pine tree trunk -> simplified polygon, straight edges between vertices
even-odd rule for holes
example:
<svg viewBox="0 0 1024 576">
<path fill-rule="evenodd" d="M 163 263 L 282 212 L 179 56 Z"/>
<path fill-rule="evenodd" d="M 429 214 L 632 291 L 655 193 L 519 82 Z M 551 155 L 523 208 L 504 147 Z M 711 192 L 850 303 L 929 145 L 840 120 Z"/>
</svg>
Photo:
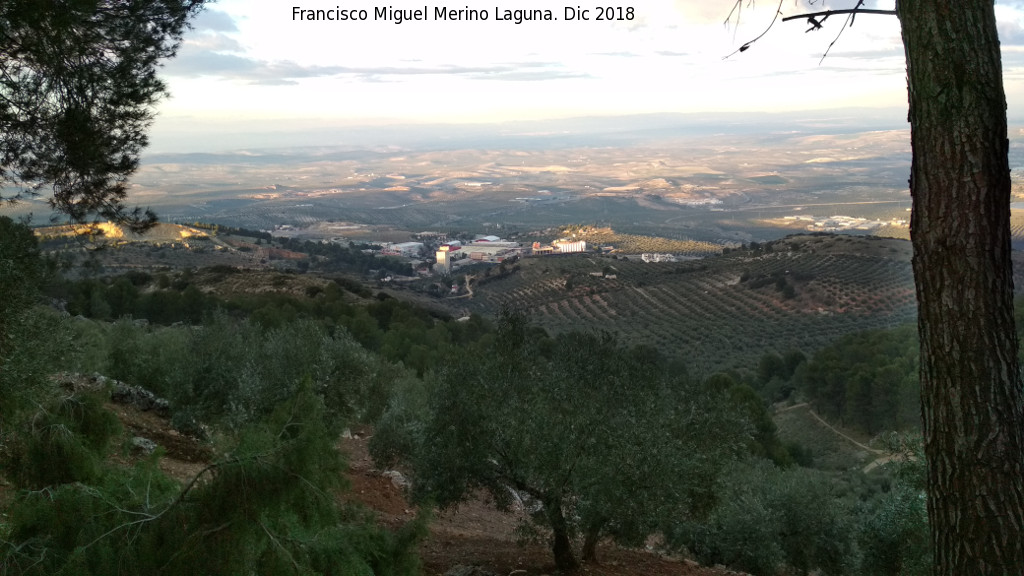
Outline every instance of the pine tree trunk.
<svg viewBox="0 0 1024 576">
<path fill-rule="evenodd" d="M 1024 464 L 1024 417 L 1014 321 L 1009 215 L 1010 189 L 1005 97 L 1002 82 L 1001 58 L 992 0 L 897 0 L 907 60 L 913 159 L 911 172 L 913 264 L 917 289 L 921 351 L 922 410 L 928 471 L 929 516 L 936 575 L 1020 575 L 1024 569 Z"/>
</svg>

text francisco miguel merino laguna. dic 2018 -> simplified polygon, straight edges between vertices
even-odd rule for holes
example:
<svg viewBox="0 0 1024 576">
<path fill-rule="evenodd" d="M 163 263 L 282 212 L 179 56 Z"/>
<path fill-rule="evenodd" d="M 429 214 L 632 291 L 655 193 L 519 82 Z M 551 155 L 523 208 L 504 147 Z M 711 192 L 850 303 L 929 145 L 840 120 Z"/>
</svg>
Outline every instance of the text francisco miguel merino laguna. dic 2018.
<svg viewBox="0 0 1024 576">
<path fill-rule="evenodd" d="M 475 21 L 492 21 L 516 24 L 535 21 L 632 21 L 635 17 L 635 9 L 631 6 L 564 6 L 560 8 L 528 9 L 506 9 L 498 7 L 487 9 L 465 7 L 457 8 L 425 5 L 421 8 L 396 8 L 392 6 L 376 6 L 368 8 L 351 8 L 339 6 L 328 9 L 309 9 L 298 6 L 292 6 L 292 20 L 307 22 L 339 22 L 384 21 L 400 24 L 404 22 L 427 21 L 458 22 Z"/>
</svg>

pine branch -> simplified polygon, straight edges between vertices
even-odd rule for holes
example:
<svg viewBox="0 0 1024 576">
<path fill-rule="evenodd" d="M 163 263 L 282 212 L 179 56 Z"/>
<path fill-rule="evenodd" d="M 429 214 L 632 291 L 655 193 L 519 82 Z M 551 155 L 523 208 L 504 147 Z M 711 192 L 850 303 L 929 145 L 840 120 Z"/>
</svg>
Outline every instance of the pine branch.
<svg viewBox="0 0 1024 576">
<path fill-rule="evenodd" d="M 295 569 L 295 574 L 301 574 L 303 570 L 288 549 L 283 546 L 278 539 L 267 527 L 262 521 L 258 523 L 270 539 L 285 555 L 292 564 Z"/>
<path fill-rule="evenodd" d="M 830 10 L 783 17 L 781 19 L 782 23 L 793 20 L 806 19 L 811 26 L 807 31 L 820 30 L 825 20 L 832 15 L 847 15 L 847 20 L 836 39 L 830 44 L 829 51 L 847 26 L 852 24 L 857 14 L 888 15 L 896 15 L 896 10 L 882 10 L 861 8 L 865 0 L 859 0 L 854 8 L 848 9 Z M 748 50 L 754 43 L 766 35 L 774 26 L 776 22 L 780 20 L 782 4 L 782 0 L 776 9 L 773 19 L 764 30 L 755 38 L 745 43 L 732 53 L 722 59 L 728 59 L 734 55 Z M 737 0 L 726 21 L 727 24 L 734 19 L 738 20 L 743 0 Z M 825 54 L 827 57 L 828 49 Z"/>
<path fill-rule="evenodd" d="M 888 15 L 896 15 L 896 11 L 892 10 L 883 10 L 857 8 L 851 9 L 832 10 L 785 17 L 781 20 L 784 22 L 801 19 L 815 18 L 823 16 L 826 17 L 834 15 L 850 14 L 848 15 L 865 14 Z"/>
<path fill-rule="evenodd" d="M 779 5 L 776 10 L 772 20 L 764 30 L 758 36 L 742 45 L 742 46 L 732 53 L 724 57 L 723 60 L 727 59 L 736 54 L 746 51 L 752 44 L 760 39 L 768 33 L 774 25 L 781 13 L 781 9 L 783 0 L 780 0 Z M 739 6 L 741 4 L 742 0 L 738 0 L 736 5 Z M 736 13 L 738 20 L 739 15 L 738 10 Z M 732 17 L 732 11 L 730 14 L 730 20 Z"/>
<path fill-rule="evenodd" d="M 234 458 L 212 463 L 199 471 L 178 495 L 158 513 L 152 514 L 145 512 L 131 512 L 142 518 L 122 523 L 110 529 L 83 546 L 82 548 L 87 549 L 108 536 L 123 529 L 127 529 L 160 519 L 168 512 L 184 501 L 185 497 L 197 484 L 201 477 L 207 473 L 221 467 L 258 460 L 272 454 L 273 450 L 247 457 Z M 114 509 L 124 512 L 129 512 L 115 505 Z M 88 490 L 94 490 L 93 488 L 82 485 Z"/>
<path fill-rule="evenodd" d="M 818 64 L 822 63 L 833 47 L 842 35 L 846 28 L 852 26 L 856 16 L 859 13 L 890 15 L 896 15 L 895 11 L 884 10 L 866 9 L 862 8 L 865 0 L 858 0 L 856 6 L 851 9 L 825 11 L 821 12 L 804 14 L 795 16 L 785 17 L 781 20 L 784 22 L 796 19 L 806 18 L 811 27 L 806 32 L 816 31 L 822 29 L 824 22 L 832 15 L 839 14 L 846 15 L 846 19 L 839 32 L 829 45 Z"/>
</svg>

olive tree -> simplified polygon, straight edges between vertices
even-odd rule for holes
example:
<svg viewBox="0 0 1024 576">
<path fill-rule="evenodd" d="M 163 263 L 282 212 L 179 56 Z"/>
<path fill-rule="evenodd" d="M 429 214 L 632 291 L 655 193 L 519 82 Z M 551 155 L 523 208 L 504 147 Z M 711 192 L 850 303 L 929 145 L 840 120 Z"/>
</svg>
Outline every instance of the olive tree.
<svg viewBox="0 0 1024 576">
<path fill-rule="evenodd" d="M 744 451 L 749 433 L 747 423 L 732 409 L 723 391 L 668 374 L 651 350 L 619 348 L 612 337 L 573 333 L 551 339 L 525 328 L 523 318 L 507 315 L 499 319 L 497 338 L 429 375 L 417 401 L 396 400 L 375 435 L 402 449 L 374 446 L 374 454 L 404 455 L 412 465 L 414 493 L 420 500 L 431 500 L 444 508 L 464 500 L 480 488 L 488 491 L 499 507 L 506 509 L 518 501 L 531 512 L 534 523 L 550 530 L 555 564 L 564 571 L 578 567 L 577 543 L 582 539 L 584 559 L 593 561 L 598 540 L 604 537 L 637 544 L 667 522 L 703 505 L 719 467 Z"/>
</svg>

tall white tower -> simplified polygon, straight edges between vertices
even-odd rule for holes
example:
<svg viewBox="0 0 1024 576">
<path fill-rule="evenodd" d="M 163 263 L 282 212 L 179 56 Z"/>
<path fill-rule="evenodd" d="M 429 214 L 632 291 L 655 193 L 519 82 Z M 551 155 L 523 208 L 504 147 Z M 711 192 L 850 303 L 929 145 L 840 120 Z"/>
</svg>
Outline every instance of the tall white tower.
<svg viewBox="0 0 1024 576">
<path fill-rule="evenodd" d="M 436 253 L 436 258 L 435 271 L 441 274 L 450 275 L 452 268 L 451 256 L 448 246 L 442 246 Z"/>
</svg>

